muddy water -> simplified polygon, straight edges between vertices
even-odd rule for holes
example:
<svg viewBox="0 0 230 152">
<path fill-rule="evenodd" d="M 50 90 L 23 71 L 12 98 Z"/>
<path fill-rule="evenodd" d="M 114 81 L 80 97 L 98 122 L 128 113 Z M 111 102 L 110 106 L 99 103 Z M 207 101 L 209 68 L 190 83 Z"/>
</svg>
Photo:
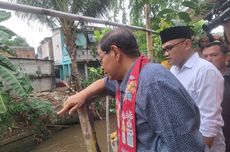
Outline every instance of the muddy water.
<svg viewBox="0 0 230 152">
<path fill-rule="evenodd" d="M 86 149 L 83 138 L 80 125 L 73 125 L 72 127 L 65 129 L 57 133 L 51 137 L 51 138 L 36 146 L 31 152 L 87 152 Z M 106 127 L 106 121 L 104 120 L 100 120 L 102 121 L 96 121 L 95 123 L 96 133 L 99 145 L 102 152 L 107 152 L 107 146 Z M 110 116 L 110 128 L 111 132 L 115 131 L 115 125 L 116 119 L 115 121 L 115 116 Z"/>
</svg>

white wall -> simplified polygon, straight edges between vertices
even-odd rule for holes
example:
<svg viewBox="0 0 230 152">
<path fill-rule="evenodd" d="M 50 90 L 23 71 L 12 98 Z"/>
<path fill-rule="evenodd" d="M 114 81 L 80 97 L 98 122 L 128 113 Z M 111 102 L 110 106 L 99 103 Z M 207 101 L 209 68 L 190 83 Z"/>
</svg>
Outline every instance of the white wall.
<svg viewBox="0 0 230 152">
<path fill-rule="evenodd" d="M 55 64 L 60 65 L 62 62 L 62 47 L 61 38 L 61 34 L 60 30 L 55 30 L 54 32 L 53 30 L 52 41 L 53 48 L 54 60 Z"/>
</svg>

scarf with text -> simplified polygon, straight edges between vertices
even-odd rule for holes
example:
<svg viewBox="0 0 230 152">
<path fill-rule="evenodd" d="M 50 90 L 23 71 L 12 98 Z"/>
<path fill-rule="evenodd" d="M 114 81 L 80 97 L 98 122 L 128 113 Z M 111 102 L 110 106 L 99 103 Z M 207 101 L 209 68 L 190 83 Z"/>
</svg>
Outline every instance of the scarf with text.
<svg viewBox="0 0 230 152">
<path fill-rule="evenodd" d="M 136 152 L 136 128 L 135 109 L 136 97 L 138 86 L 139 75 L 141 71 L 142 68 L 148 63 L 148 59 L 144 56 L 140 56 L 136 61 L 136 62 L 130 74 L 125 92 L 125 94 L 123 98 L 123 102 L 122 99 L 120 90 L 119 86 L 117 87 L 116 96 L 116 103 L 117 125 L 118 145 L 118 152 Z"/>
</svg>

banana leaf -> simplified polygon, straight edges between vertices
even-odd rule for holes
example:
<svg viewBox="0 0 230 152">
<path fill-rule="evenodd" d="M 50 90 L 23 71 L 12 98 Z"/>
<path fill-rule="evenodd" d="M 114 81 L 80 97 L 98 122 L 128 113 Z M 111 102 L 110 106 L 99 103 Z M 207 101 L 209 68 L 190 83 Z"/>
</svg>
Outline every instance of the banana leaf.
<svg viewBox="0 0 230 152">
<path fill-rule="evenodd" d="M 16 66 L 14 66 L 16 65 L 12 63 L 7 57 L 0 55 L 0 65 L 4 66 L 2 67 L 6 67 L 6 68 L 11 70 L 12 71 L 18 72 L 18 70 Z"/>
<path fill-rule="evenodd" d="M 3 92 L 0 91 L 0 114 L 5 113 L 7 110 L 5 105 L 4 102 L 6 99 L 7 94 Z"/>
<path fill-rule="evenodd" d="M 0 65 L 0 79 L 3 83 L 3 85 L 7 87 L 9 91 L 15 91 L 19 97 L 28 97 L 28 96 L 31 92 L 33 89 L 29 82 L 23 74 L 17 73 L 6 68 Z"/>
<path fill-rule="evenodd" d="M 10 49 L 9 47 L 5 45 L 0 42 L 0 51 L 6 52 L 13 56 L 17 56 L 17 55 L 14 50 Z"/>
</svg>

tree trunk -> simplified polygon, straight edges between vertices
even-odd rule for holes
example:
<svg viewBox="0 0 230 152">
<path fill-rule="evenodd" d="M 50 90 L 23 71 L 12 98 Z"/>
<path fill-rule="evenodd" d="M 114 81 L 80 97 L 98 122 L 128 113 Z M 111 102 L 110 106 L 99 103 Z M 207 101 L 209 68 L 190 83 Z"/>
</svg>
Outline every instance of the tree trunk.
<svg viewBox="0 0 230 152">
<path fill-rule="evenodd" d="M 82 106 L 82 108 L 78 109 L 78 115 L 80 122 L 84 139 L 85 141 L 86 147 L 88 152 L 100 152 L 100 148 L 99 148 L 96 136 L 96 132 L 94 126 L 94 121 L 91 115 L 89 115 L 88 110 L 88 105 L 84 105 L 86 106 Z M 73 21 L 71 25 L 71 20 L 69 23 L 69 26 L 62 27 L 63 32 L 65 37 L 65 43 L 72 62 L 71 75 L 74 84 L 74 88 L 76 91 L 80 91 L 82 88 L 80 80 L 80 76 L 78 71 L 77 60 L 77 51 L 76 49 L 77 47 L 75 43 L 75 31 L 73 25 Z M 66 23 L 68 21 L 62 21 Z"/>
<path fill-rule="evenodd" d="M 152 36 L 152 32 L 146 32 L 147 48 L 147 54 L 149 59 L 153 62 L 154 58 L 153 42 Z M 151 23 L 149 15 L 150 11 L 149 5 L 147 4 L 145 4 L 145 10 L 146 24 L 146 28 L 149 29 L 151 28 Z"/>
</svg>

